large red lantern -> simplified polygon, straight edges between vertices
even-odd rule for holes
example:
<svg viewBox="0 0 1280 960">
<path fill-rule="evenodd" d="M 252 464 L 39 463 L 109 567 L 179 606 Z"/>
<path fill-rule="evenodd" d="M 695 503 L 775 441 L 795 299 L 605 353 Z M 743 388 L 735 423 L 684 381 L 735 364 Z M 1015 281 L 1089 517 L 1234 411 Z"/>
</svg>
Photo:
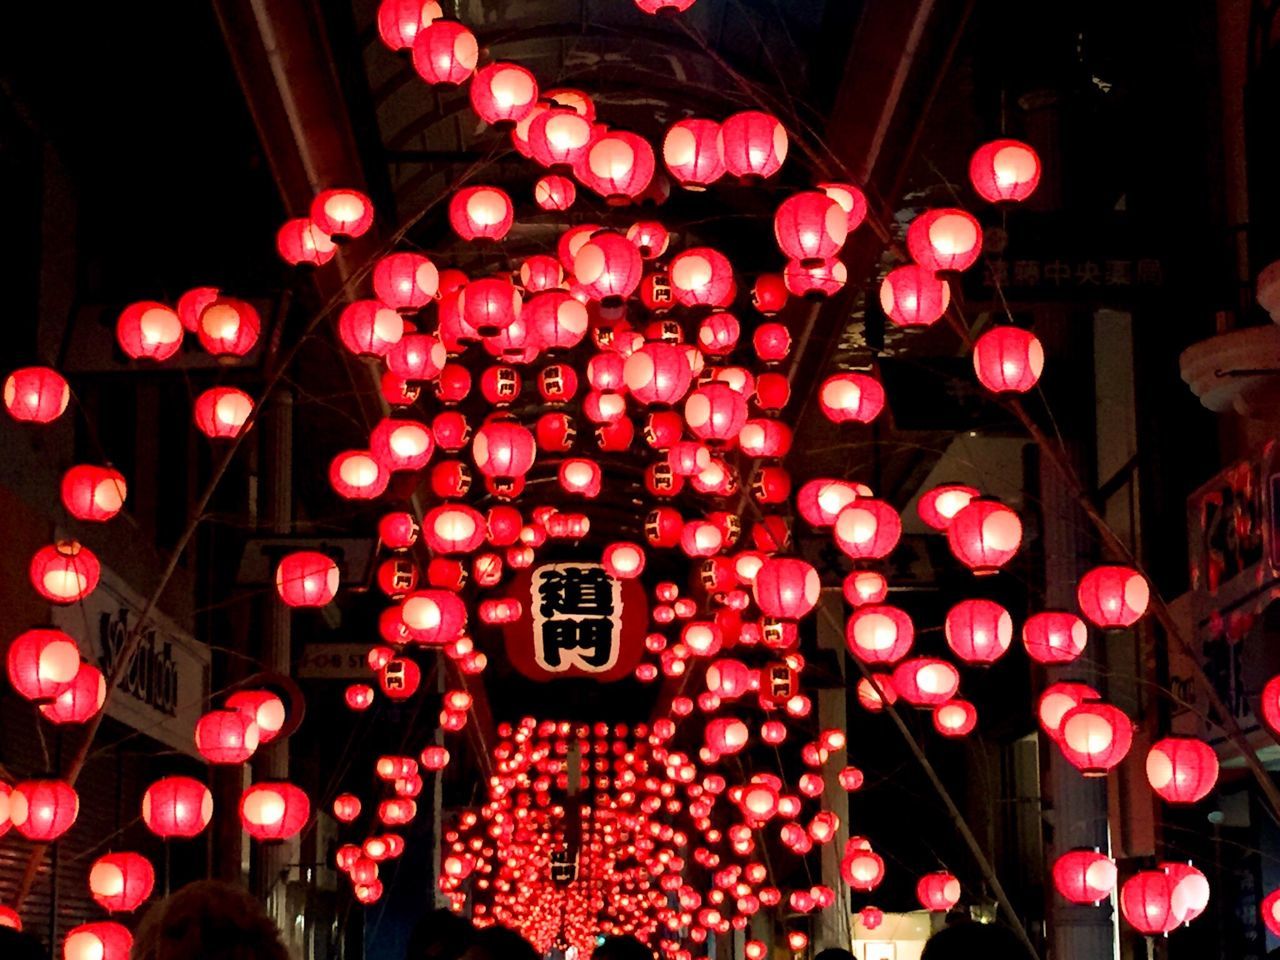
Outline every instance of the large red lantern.
<svg viewBox="0 0 1280 960">
<path fill-rule="evenodd" d="M 783 275 L 786 288 L 789 293 L 813 302 L 820 302 L 837 293 L 845 286 L 848 278 L 847 268 L 843 261 L 836 258 L 830 258 L 808 266 L 797 260 L 789 260 L 785 266 Z"/>
<path fill-rule="evenodd" d="M 44 779 L 23 781 L 14 785 L 9 796 L 9 822 L 24 838 L 43 843 L 53 842 L 67 832 L 76 821 L 79 809 L 79 798 L 75 790 L 63 780 Z"/>
<path fill-rule="evenodd" d="M 828 377 L 821 385 L 818 396 L 819 406 L 826 417 L 833 423 L 855 422 L 869 423 L 879 415 L 885 406 L 885 390 L 878 380 L 869 375 L 855 372 L 843 372 Z"/>
<path fill-rule="evenodd" d="M 1219 765 L 1216 753 L 1212 747 L 1198 739 L 1182 737 L 1168 737 L 1156 742 L 1149 750 L 1146 761 L 1146 776 L 1153 790 L 1167 802 L 1175 804 L 1188 804 L 1195 803 L 1207 796 L 1217 782 Z"/>
<path fill-rule="evenodd" d="M 726 257 L 718 251 L 708 247 L 689 248 L 672 259 L 668 274 L 671 286 L 671 292 L 677 302 L 686 307 L 725 306 L 731 301 L 734 287 L 732 266 Z"/>
<path fill-rule="evenodd" d="M 48 703 L 39 704 L 41 715 L 55 724 L 84 723 L 97 714 L 103 707 L 106 697 L 106 680 L 101 670 L 89 663 L 81 663 L 74 679 Z"/>
<path fill-rule="evenodd" d="M 492 420 L 481 427 L 476 433 L 472 443 L 472 455 L 478 469 L 487 477 L 503 479 L 523 477 L 533 465 L 537 450 L 533 434 L 516 420 Z"/>
<path fill-rule="evenodd" d="M 50 701 L 72 684 L 78 673 L 81 664 L 79 648 L 75 640 L 61 630 L 50 628 L 37 628 L 26 631 L 13 640 L 9 646 L 6 661 L 8 677 L 16 692 L 31 701 Z"/>
<path fill-rule="evenodd" d="M 447 363 L 447 348 L 432 334 L 411 332 L 404 335 L 386 354 L 386 363 L 391 372 L 409 382 L 418 383 L 435 379 Z"/>
<path fill-rule="evenodd" d="M 340 571 L 334 560 L 325 554 L 314 551 L 295 551 L 282 558 L 277 567 L 275 580 L 277 592 L 286 605 L 293 607 L 321 607 L 331 602 L 336 595 L 340 580 Z"/>
<path fill-rule="evenodd" d="M 727 445 L 736 439 L 746 420 L 747 404 L 744 396 L 724 383 L 714 382 L 694 390 L 684 402 L 684 420 L 694 435 L 710 444 Z"/>
<path fill-rule="evenodd" d="M 284 261 L 292 266 L 309 268 L 322 265 L 330 261 L 336 256 L 337 246 L 331 237 L 320 228 L 308 217 L 290 219 L 277 231 L 276 242 L 277 252 Z"/>
<path fill-rule="evenodd" d="M 532 157 L 544 167 L 572 169 L 584 156 L 592 141 L 592 125 L 590 120 L 573 109 L 554 107 L 540 113 L 529 126 L 528 141 Z"/>
<path fill-rule="evenodd" d="M 520 293 L 508 279 L 497 277 L 492 277 L 469 282 L 458 295 L 458 306 L 463 320 L 483 337 L 493 337 L 514 324 L 520 316 L 523 303 Z"/>
<path fill-rule="evenodd" d="M 134 852 L 107 853 L 95 861 L 90 870 L 88 884 L 93 899 L 108 912 L 128 912 L 134 910 L 152 894 L 155 882 L 155 872 L 151 863 L 146 857 Z"/>
<path fill-rule="evenodd" d="M 427 84 L 456 86 L 466 81 L 472 74 L 478 61 L 479 49 L 476 38 L 470 30 L 455 20 L 439 19 L 417 32 L 414 40 L 412 58 L 414 69 Z"/>
<path fill-rule="evenodd" d="M 176 311 L 164 304 L 152 301 L 141 301 L 129 305 L 119 316 L 116 328 L 117 341 L 123 351 L 131 358 L 159 361 L 167 360 L 177 353 L 182 344 L 184 329 Z"/>
<path fill-rule="evenodd" d="M 883 859 L 870 848 L 870 844 L 862 838 L 849 838 L 840 865 L 841 876 L 851 889 L 860 892 L 870 892 L 879 886 L 884 877 L 885 867 Z"/>
<path fill-rule="evenodd" d="M 237 710 L 252 719 L 258 729 L 258 740 L 261 745 L 270 742 L 281 732 L 287 718 L 285 705 L 279 696 L 269 690 L 259 689 L 255 690 L 239 690 L 229 696 L 226 701 L 227 709 Z"/>
<path fill-rule="evenodd" d="M 399 342 L 404 333 L 404 320 L 398 311 L 377 300 L 356 300 L 344 308 L 340 314 L 338 328 L 340 340 L 346 349 L 357 356 L 383 357 Z"/>
<path fill-rule="evenodd" d="M 589 297 L 607 307 L 619 305 L 629 297 L 639 285 L 642 275 L 642 259 L 638 248 L 624 236 L 610 231 L 603 231 L 594 235 L 579 248 L 574 260 L 574 276 Z"/>
<path fill-rule="evenodd" d="M 193 837 L 203 831 L 210 821 L 213 813 L 213 800 L 211 792 L 204 784 L 190 777 L 176 776 L 157 780 L 145 791 L 142 802 L 142 817 L 148 828 L 159 837 L 166 839 L 174 837 L 187 838 Z"/>
<path fill-rule="evenodd" d="M 197 749 L 205 759 L 214 764 L 240 764 L 249 759 L 257 749 L 259 742 L 259 732 L 257 724 L 253 717 L 239 710 L 224 709 L 210 711 L 201 716 L 195 727 L 195 742 Z"/>
<path fill-rule="evenodd" d="M 789 140 L 786 130 L 776 117 L 759 111 L 744 111 L 730 117 L 722 124 L 719 141 L 721 157 L 727 172 L 745 181 L 753 182 L 772 176 L 780 169 L 787 156 Z"/>
<path fill-rule="evenodd" d="M 847 215 L 847 232 L 851 233 L 864 221 L 868 209 L 868 205 L 866 197 L 862 190 L 852 184 L 835 182 L 818 183 L 817 188 L 833 200 L 837 202 Z"/>
<path fill-rule="evenodd" d="M 1086 849 L 1076 849 L 1063 854 L 1053 863 L 1052 874 L 1055 887 L 1062 897 L 1075 904 L 1097 904 L 1109 897 L 1115 888 L 1117 877 L 1116 864 L 1111 858 L 1096 850 Z"/>
<path fill-rule="evenodd" d="M 897 511 L 884 501 L 869 497 L 861 497 L 840 511 L 833 526 L 833 537 L 837 545 L 846 555 L 855 560 L 881 559 L 889 554 L 897 544 L 901 535 L 901 518 Z"/>
<path fill-rule="evenodd" d="M 362 805 L 358 797 L 352 794 L 344 793 L 335 797 L 332 806 L 333 813 L 336 819 L 343 823 L 353 822 L 360 814 Z"/>
<path fill-rule="evenodd" d="M 91 594 L 98 584 L 101 572 L 100 562 L 90 550 L 74 540 L 63 540 L 41 548 L 33 555 L 29 569 L 31 583 L 40 595 L 53 604 L 68 604 L 76 602 Z"/>
<path fill-rule="evenodd" d="M 310 210 L 310 217 L 317 227 L 336 240 L 357 238 L 367 232 L 373 224 L 374 208 L 371 200 L 361 192 L 351 189 L 342 188 L 323 191 L 314 198 Z"/>
<path fill-rule="evenodd" d="M 588 146 L 575 170 L 580 181 L 600 195 L 609 203 L 615 205 L 628 203 L 640 196 L 649 186 L 655 172 L 655 159 L 652 147 L 644 138 L 626 131 L 610 131 L 598 137 Z"/>
<path fill-rule="evenodd" d="M 382 0 L 378 7 L 376 23 L 380 38 L 388 48 L 394 52 L 411 49 L 418 33 L 444 14 L 438 0 Z"/>
<path fill-rule="evenodd" d="M 276 781 L 255 784 L 246 789 L 242 795 L 239 806 L 240 817 L 244 829 L 254 838 L 263 841 L 278 841 L 294 836 L 305 826 L 310 816 L 310 803 L 306 793 L 298 787 L 288 782 Z"/>
<path fill-rule="evenodd" d="M 541 178 L 535 183 L 534 194 L 535 201 L 541 209 L 551 211 L 563 211 L 572 207 L 576 199 L 576 187 L 572 180 L 558 174 L 551 174 Z"/>
<path fill-rule="evenodd" d="M 392 418 L 384 418 L 370 433 L 370 454 L 387 471 L 414 471 L 423 469 L 431 459 L 435 445 L 432 431 L 424 424 L 417 421 Z"/>
<path fill-rule="evenodd" d="M 988 202 L 1021 201 L 1032 195 L 1038 184 L 1041 174 L 1041 163 L 1034 149 L 1022 142 L 1010 139 L 1001 139 L 984 144 L 972 156 L 969 166 L 969 177 L 977 193 Z"/>
<path fill-rule="evenodd" d="M 1041 727 L 1050 738 L 1056 741 L 1060 739 L 1062 721 L 1066 713 L 1087 700 L 1100 698 L 1100 694 L 1090 686 L 1084 684 L 1068 682 L 1058 682 L 1047 687 L 1038 700 L 1036 711 Z"/>
<path fill-rule="evenodd" d="M 944 624 L 944 633 L 948 645 L 962 661 L 973 664 L 990 664 L 999 659 L 1009 649 L 1013 634 L 1013 623 L 1009 612 L 999 604 L 985 599 L 968 599 L 959 602 L 948 611 Z"/>
<path fill-rule="evenodd" d="M 844 244 L 848 230 L 848 216 L 840 205 L 821 191 L 804 191 L 786 198 L 774 214 L 774 235 L 783 254 L 807 267 L 815 266 L 837 254 Z"/>
<path fill-rule="evenodd" d="M 220 296 L 209 304 L 199 315 L 196 333 L 201 344 L 208 353 L 221 360 L 233 360 L 247 354 L 257 342 L 261 326 L 261 320 L 257 311 L 252 305 L 242 300 Z"/>
<path fill-rule="evenodd" d="M 1023 393 L 1031 389 L 1038 381 L 1043 370 L 1044 352 L 1040 341 L 1030 332 L 1017 327 L 1004 325 L 995 327 L 978 338 L 973 347 L 973 364 L 980 383 L 987 389 L 995 393 Z"/>
<path fill-rule="evenodd" d="M 338 454 L 330 463 L 329 481 L 335 492 L 345 499 L 354 500 L 367 500 L 376 498 L 386 490 L 391 474 L 368 450 L 349 450 Z"/>
<path fill-rule="evenodd" d="M 68 931 L 63 942 L 62 960 L 129 960 L 133 945 L 133 936 L 127 927 L 112 921 L 100 921 L 77 926 Z"/>
<path fill-rule="evenodd" d="M 797 510 L 807 522 L 816 527 L 830 527 L 844 508 L 858 499 L 859 489 L 849 482 L 827 478 L 819 478 L 806 482 L 800 489 L 796 498 Z"/>
<path fill-rule="evenodd" d="M 934 727 L 942 736 L 956 738 L 965 736 L 976 727 L 978 717 L 976 707 L 968 701 L 957 698 L 953 698 L 933 709 L 932 718 Z"/>
<path fill-rule="evenodd" d="M 474 509 L 462 503 L 445 503 L 434 508 L 425 515 L 423 522 L 423 534 L 428 546 L 437 553 L 445 554 L 473 552 L 483 543 L 486 535 L 486 525 L 484 516 Z"/>
<path fill-rule="evenodd" d="M 881 603 L 886 599 L 888 592 L 888 581 L 882 573 L 872 570 L 855 570 L 845 577 L 842 586 L 842 592 L 847 602 L 856 607 L 868 604 Z"/>
<path fill-rule="evenodd" d="M 788 290 L 783 276 L 775 273 L 768 273 L 759 275 L 752 289 L 752 302 L 754 307 L 766 317 L 775 316 L 785 306 L 788 299 Z"/>
<path fill-rule="evenodd" d="M 664 138 L 662 148 L 664 163 L 680 185 L 691 190 L 702 190 L 725 174 L 725 169 L 719 146 L 720 125 L 711 119 L 689 118 L 677 122 L 669 128 Z"/>
<path fill-rule="evenodd" d="M 410 252 L 397 252 L 381 258 L 374 267 L 373 286 L 378 299 L 394 309 L 404 311 L 416 311 L 428 305 L 437 295 L 439 284 L 439 271 L 431 260 L 424 256 Z"/>
<path fill-rule="evenodd" d="M 907 234 L 907 246 L 912 259 L 920 266 L 932 272 L 963 271 L 975 263 L 982 250 L 982 230 L 977 220 L 966 211 L 954 208 L 927 210 L 912 221 Z"/>
<path fill-rule="evenodd" d="M 615 578 L 624 580 L 637 578 L 644 570 L 646 559 L 644 551 L 639 545 L 629 542 L 615 542 L 606 546 L 602 554 L 601 562 L 607 572 Z"/>
<path fill-rule="evenodd" d="M 92 465 L 78 465 L 69 469 L 63 477 L 61 485 L 61 499 L 68 512 L 78 519 L 93 522 L 103 522 L 115 516 L 123 506 L 126 494 L 126 484 L 122 473 L 111 468 Z"/>
<path fill-rule="evenodd" d="M 66 410 L 70 397 L 70 390 L 66 380 L 53 369 L 46 367 L 26 367 L 14 371 L 5 379 L 3 395 L 5 408 L 11 417 L 19 422 L 47 423 L 56 419 Z"/>
<path fill-rule="evenodd" d="M 692 373 L 685 350 L 677 345 L 656 341 L 647 343 L 627 357 L 623 369 L 623 380 L 631 395 L 642 404 L 672 405 L 684 398 L 692 380 Z"/>
<path fill-rule="evenodd" d="M 758 358 L 765 363 L 779 363 L 789 355 L 792 343 L 790 333 L 783 323 L 764 323 L 756 328 L 752 336 L 752 345 Z M 759 393 L 759 386 L 757 382 L 757 393 Z"/>
<path fill-rule="evenodd" d="M 515 63 L 499 61 L 490 64 L 476 72 L 469 89 L 471 104 L 478 116 L 487 123 L 495 125 L 514 125 L 532 110 L 538 98 L 538 84 L 531 72 Z"/>
<path fill-rule="evenodd" d="M 553 290 L 538 294 L 524 303 L 521 312 L 521 319 L 529 324 L 542 348 L 550 353 L 568 350 L 582 341 L 589 327 L 589 314 L 585 305 L 564 291 Z"/>
<path fill-rule="evenodd" d="M 1015 555 L 1021 544 L 1022 524 L 1016 512 L 993 498 L 976 497 L 956 513 L 947 529 L 948 542 L 954 555 L 977 575 L 994 574 Z"/>
<path fill-rule="evenodd" d="M 752 592 L 757 605 L 765 616 L 797 620 L 809 613 L 817 603 L 821 587 L 820 578 L 815 568 L 805 561 L 797 558 L 769 558 L 761 565 L 752 584 Z"/>
<path fill-rule="evenodd" d="M 246 392 L 230 387 L 214 387 L 200 394 L 194 406 L 194 420 L 201 432 L 212 439 L 227 439 L 237 437 L 253 412 L 254 406 L 252 398 Z"/>
<path fill-rule="evenodd" d="M 191 333 L 196 333 L 199 328 L 200 317 L 205 308 L 217 300 L 222 295 L 218 287 L 203 286 L 190 289 L 179 297 L 176 305 L 176 309 L 184 329 Z"/>
<path fill-rule="evenodd" d="M 1087 777 L 1103 776 L 1125 758 L 1132 743 L 1133 724 L 1127 715 L 1112 705 L 1099 701 L 1087 700 L 1068 710 L 1061 719 L 1057 741 L 1065 757 Z"/>
<path fill-rule="evenodd" d="M 1127 922 L 1139 932 L 1151 936 L 1167 934 L 1179 924 L 1173 908 L 1174 881 L 1164 869 L 1138 872 L 1122 885 L 1120 893 L 1120 908 Z"/>
<path fill-rule="evenodd" d="M 922 876 L 917 884 L 916 891 L 918 900 L 925 910 L 937 912 L 947 912 L 958 903 L 961 893 L 960 883 L 955 876 L 945 871 L 939 871 Z"/>
<path fill-rule="evenodd" d="M 875 604 L 859 607 L 848 619 L 846 625 L 846 642 L 850 653 L 864 662 L 874 664 L 891 664 L 901 660 L 911 649 L 914 639 L 914 625 L 905 611 L 890 605 Z"/>
<path fill-rule="evenodd" d="M 1082 577 L 1077 589 L 1077 598 L 1083 615 L 1097 626 L 1104 628 L 1124 628 L 1132 625 L 1146 612 L 1151 593 L 1147 581 L 1138 571 L 1126 566 L 1105 565 L 1091 569 Z"/>
<path fill-rule="evenodd" d="M 486 240 L 501 240 L 509 231 L 513 222 L 513 207 L 510 197 L 501 188 L 490 186 L 472 186 L 456 192 L 450 200 L 448 213 L 451 225 L 458 236 L 467 241 Z"/>
<path fill-rule="evenodd" d="M 1064 663 L 1073 661 L 1083 653 L 1088 639 L 1086 623 L 1074 614 L 1063 611 L 1045 611 L 1030 616 L 1023 626 L 1022 635 L 1023 642 L 1029 656 L 1040 663 Z"/>
<path fill-rule="evenodd" d="M 967 485 L 956 483 L 943 483 L 930 489 L 922 495 L 917 502 L 917 513 L 924 523 L 935 530 L 944 531 L 949 527 L 954 516 L 974 498 L 979 495 L 980 491 Z"/>
<path fill-rule="evenodd" d="M 933 325 L 945 312 L 950 302 L 950 290 L 947 281 L 939 279 L 929 270 L 914 263 L 896 268 L 887 274 L 880 288 L 880 303 L 887 316 L 895 323 L 904 327 Z"/>
<path fill-rule="evenodd" d="M 932 658 L 918 657 L 899 663 L 893 671 L 893 686 L 902 698 L 912 705 L 922 707 L 939 706 L 954 698 L 959 686 L 959 674 L 955 667 L 948 662 Z"/>
<path fill-rule="evenodd" d="M 1189 862 L 1160 862 L 1157 867 L 1168 873 L 1173 884 L 1173 892 L 1171 898 L 1171 907 L 1178 923 L 1187 924 L 1202 914 L 1207 907 L 1210 899 L 1211 890 L 1207 879 L 1203 873 Z"/>
</svg>

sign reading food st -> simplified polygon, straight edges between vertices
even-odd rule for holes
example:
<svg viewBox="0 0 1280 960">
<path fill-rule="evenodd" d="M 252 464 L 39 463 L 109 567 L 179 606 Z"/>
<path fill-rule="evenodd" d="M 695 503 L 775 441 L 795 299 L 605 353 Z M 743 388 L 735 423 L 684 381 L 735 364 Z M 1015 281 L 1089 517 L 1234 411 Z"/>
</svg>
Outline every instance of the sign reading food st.
<svg viewBox="0 0 1280 960">
<path fill-rule="evenodd" d="M 642 586 L 637 580 L 621 580 L 610 575 L 601 564 L 590 562 L 561 562 L 541 565 L 522 572 L 512 585 L 510 595 L 522 603 L 521 617 L 506 626 L 505 634 L 508 659 L 524 675 L 539 682 L 568 677 L 588 677 L 605 683 L 631 675 L 641 658 L 648 615 L 647 600 Z"/>
</svg>

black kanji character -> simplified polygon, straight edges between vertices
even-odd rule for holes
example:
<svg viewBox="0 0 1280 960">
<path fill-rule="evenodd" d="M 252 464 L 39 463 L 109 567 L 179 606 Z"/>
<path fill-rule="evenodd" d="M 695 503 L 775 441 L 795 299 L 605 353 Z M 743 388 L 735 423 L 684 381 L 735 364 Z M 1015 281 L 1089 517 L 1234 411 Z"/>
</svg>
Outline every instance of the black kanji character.
<svg viewBox="0 0 1280 960">
<path fill-rule="evenodd" d="M 574 653 L 585 666 L 596 669 L 604 669 L 613 659 L 613 622 L 606 618 L 589 618 L 580 620 L 548 620 L 541 625 L 541 637 L 543 648 L 543 661 L 549 669 L 555 670 L 561 667 L 563 654 Z"/>
<path fill-rule="evenodd" d="M 539 586 L 540 612 L 542 617 L 567 616 L 610 616 L 613 612 L 613 582 L 605 570 L 599 567 L 561 567 L 544 570 Z"/>
</svg>

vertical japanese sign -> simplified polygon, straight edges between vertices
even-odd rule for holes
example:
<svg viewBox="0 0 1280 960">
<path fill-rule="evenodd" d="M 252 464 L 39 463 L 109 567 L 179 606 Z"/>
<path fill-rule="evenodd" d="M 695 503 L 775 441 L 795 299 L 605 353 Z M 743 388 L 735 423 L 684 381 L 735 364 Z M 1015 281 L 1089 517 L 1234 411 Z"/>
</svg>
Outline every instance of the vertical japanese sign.
<svg viewBox="0 0 1280 960">
<path fill-rule="evenodd" d="M 524 610 L 520 619 L 508 625 L 505 632 L 509 659 L 520 672 L 538 681 L 566 677 L 589 677 L 606 683 L 629 675 L 641 658 L 648 613 L 643 587 L 636 581 L 615 579 L 597 562 L 563 562 L 538 565 L 512 584 L 513 595 L 520 599 Z"/>
</svg>

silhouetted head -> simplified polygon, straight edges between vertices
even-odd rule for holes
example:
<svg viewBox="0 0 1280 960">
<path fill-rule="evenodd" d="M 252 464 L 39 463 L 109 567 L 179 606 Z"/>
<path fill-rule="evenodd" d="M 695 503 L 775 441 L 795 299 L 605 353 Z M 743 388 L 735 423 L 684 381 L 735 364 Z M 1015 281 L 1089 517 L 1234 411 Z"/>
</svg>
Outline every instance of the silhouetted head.
<svg viewBox="0 0 1280 960">
<path fill-rule="evenodd" d="M 423 915 L 416 924 L 407 945 L 405 960 L 458 960 L 475 939 L 477 931 L 467 920 L 446 909 L 435 909 Z"/>
<path fill-rule="evenodd" d="M 925 946 L 921 960 L 971 960 L 980 956 L 984 960 L 1029 960 L 1030 956 L 1021 940 L 1013 931 L 1004 926 L 971 922 L 961 922 L 943 929 L 930 938 Z"/>
<path fill-rule="evenodd" d="M 504 927 L 496 926 L 482 929 L 477 932 L 473 941 L 462 956 L 464 960 L 541 960 L 540 956 L 529 943 L 517 933 Z"/>
<path fill-rule="evenodd" d="M 648 947 L 634 937 L 626 936 L 616 936 L 606 938 L 601 945 L 596 948 L 591 956 L 591 960 L 654 960 L 654 954 Z"/>
<path fill-rule="evenodd" d="M 185 886 L 150 908 L 138 929 L 131 960 L 289 960 L 277 928 L 258 901 L 241 888 L 220 881 L 202 880 Z"/>
</svg>

